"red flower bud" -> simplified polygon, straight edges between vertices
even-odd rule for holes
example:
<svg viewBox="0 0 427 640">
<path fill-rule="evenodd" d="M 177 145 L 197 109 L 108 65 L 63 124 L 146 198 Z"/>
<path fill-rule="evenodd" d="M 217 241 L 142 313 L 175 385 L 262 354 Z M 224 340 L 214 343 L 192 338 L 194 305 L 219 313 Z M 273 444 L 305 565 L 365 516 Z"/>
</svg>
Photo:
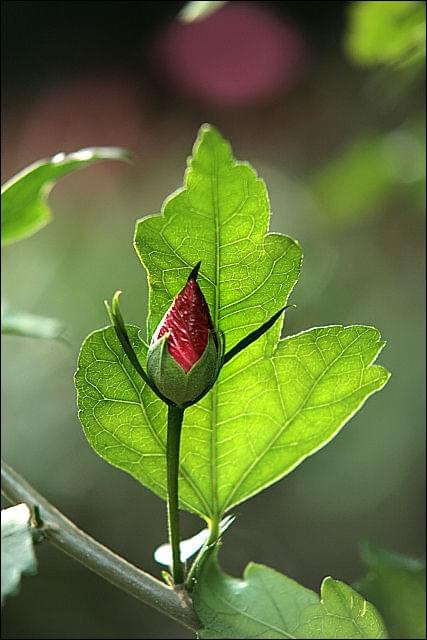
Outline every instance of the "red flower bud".
<svg viewBox="0 0 427 640">
<path fill-rule="evenodd" d="M 195 277 L 191 275 L 186 285 L 176 297 L 160 323 L 152 338 L 150 346 L 154 345 L 164 334 L 169 333 L 168 346 L 169 353 L 186 373 L 196 364 L 205 351 L 208 341 L 209 331 L 214 330 L 207 303 Z"/>
<path fill-rule="evenodd" d="M 211 387 L 217 377 L 222 360 L 219 347 L 218 337 L 212 322 L 207 303 L 201 290 L 196 281 L 199 264 L 192 271 L 184 288 L 176 296 L 152 337 L 147 358 L 147 367 L 149 378 L 162 394 L 177 405 L 188 406 L 202 397 Z"/>
</svg>

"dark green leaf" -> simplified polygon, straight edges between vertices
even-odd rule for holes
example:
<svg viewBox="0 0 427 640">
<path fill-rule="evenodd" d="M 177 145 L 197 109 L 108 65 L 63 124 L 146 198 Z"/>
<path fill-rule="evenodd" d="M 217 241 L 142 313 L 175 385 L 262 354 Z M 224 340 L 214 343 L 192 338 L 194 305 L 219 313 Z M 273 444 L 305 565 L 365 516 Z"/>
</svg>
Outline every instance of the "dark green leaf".
<svg viewBox="0 0 427 640">
<path fill-rule="evenodd" d="M 193 596 L 195 610 L 203 625 L 203 629 L 199 633 L 199 638 L 238 638 L 242 639 L 261 638 L 269 639 L 278 638 L 387 638 L 383 623 L 375 608 L 344 583 L 327 577 L 322 583 L 320 596 L 289 578 L 263 565 L 251 563 L 246 569 L 242 580 L 225 575 L 219 568 L 213 557 L 207 563 L 198 578 Z"/>
<path fill-rule="evenodd" d="M 391 638 L 402 639 L 421 639 L 426 637 L 426 572 L 425 563 L 399 554 L 377 549 L 371 545 L 364 545 L 362 549 L 362 558 L 367 569 L 367 575 L 357 583 L 356 588 L 373 602 L 383 617 Z"/>
</svg>

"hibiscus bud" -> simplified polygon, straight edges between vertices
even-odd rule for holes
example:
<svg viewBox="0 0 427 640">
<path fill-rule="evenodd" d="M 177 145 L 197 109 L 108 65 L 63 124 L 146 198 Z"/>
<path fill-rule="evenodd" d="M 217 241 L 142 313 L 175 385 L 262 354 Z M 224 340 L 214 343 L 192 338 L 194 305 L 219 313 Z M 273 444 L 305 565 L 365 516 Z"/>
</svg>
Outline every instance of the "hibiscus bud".
<svg viewBox="0 0 427 640">
<path fill-rule="evenodd" d="M 197 401 L 211 388 L 217 377 L 221 363 L 219 339 L 211 319 L 208 306 L 201 290 L 196 280 L 200 263 L 192 271 L 184 288 L 176 296 L 152 337 L 147 357 L 147 371 L 150 378 L 162 395 L 179 406 L 187 406 Z"/>
</svg>

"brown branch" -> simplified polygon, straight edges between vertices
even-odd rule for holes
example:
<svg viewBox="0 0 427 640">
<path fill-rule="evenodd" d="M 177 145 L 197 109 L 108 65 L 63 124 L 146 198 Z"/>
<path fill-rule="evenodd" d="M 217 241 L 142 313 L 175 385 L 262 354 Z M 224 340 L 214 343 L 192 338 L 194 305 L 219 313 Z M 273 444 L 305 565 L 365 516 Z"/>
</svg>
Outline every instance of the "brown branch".
<svg viewBox="0 0 427 640">
<path fill-rule="evenodd" d="M 15 471 L 2 461 L 1 465 L 2 493 L 13 504 L 24 502 L 31 508 L 38 506 L 46 539 L 52 544 L 119 588 L 185 626 L 194 631 L 200 628 L 200 624 L 184 593 L 180 594 L 149 574 L 139 569 L 98 542 L 81 530 L 38 493 Z"/>
</svg>

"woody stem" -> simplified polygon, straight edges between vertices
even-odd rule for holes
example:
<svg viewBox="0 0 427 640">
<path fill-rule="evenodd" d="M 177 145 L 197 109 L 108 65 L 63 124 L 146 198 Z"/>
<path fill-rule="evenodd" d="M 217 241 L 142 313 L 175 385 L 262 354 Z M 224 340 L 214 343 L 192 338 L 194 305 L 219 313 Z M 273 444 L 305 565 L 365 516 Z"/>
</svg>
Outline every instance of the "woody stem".
<svg viewBox="0 0 427 640">
<path fill-rule="evenodd" d="M 168 405 L 168 412 L 167 441 L 167 477 L 168 499 L 167 506 L 168 518 L 169 540 L 172 551 L 172 565 L 171 569 L 174 582 L 176 585 L 184 583 L 184 571 L 180 556 L 180 550 L 179 546 L 180 540 L 178 497 L 179 452 L 184 409 L 175 405 Z"/>
</svg>

